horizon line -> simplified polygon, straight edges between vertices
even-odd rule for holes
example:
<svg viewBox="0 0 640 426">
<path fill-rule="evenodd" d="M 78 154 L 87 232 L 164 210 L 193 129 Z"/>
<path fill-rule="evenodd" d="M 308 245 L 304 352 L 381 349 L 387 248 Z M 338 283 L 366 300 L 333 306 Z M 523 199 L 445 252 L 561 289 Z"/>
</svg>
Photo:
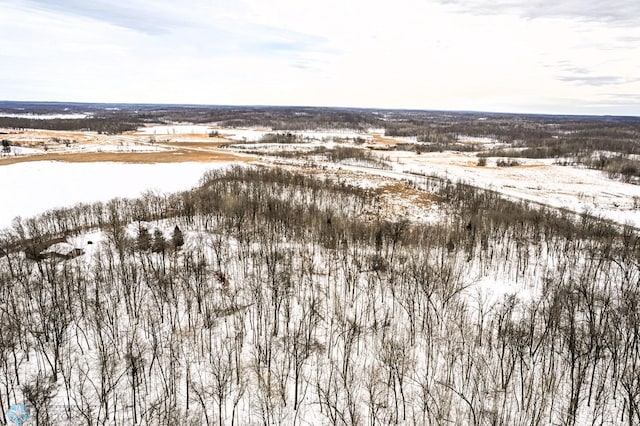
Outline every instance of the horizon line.
<svg viewBox="0 0 640 426">
<path fill-rule="evenodd" d="M 231 107 L 240 108 L 294 108 L 317 109 L 354 110 L 385 111 L 428 112 L 446 113 L 469 114 L 512 115 L 522 116 L 565 117 L 588 118 L 629 118 L 640 119 L 640 115 L 593 114 L 537 112 L 513 112 L 500 110 L 496 111 L 484 110 L 462 109 L 412 108 L 387 107 L 339 106 L 317 105 L 285 105 L 263 104 L 219 104 L 197 103 L 149 102 L 103 102 L 81 101 L 54 101 L 32 100 L 14 100 L 0 99 L 0 104 L 21 104 L 60 105 L 80 105 L 95 106 L 99 105 L 128 106 L 194 107 L 207 108 L 227 108 Z"/>
</svg>

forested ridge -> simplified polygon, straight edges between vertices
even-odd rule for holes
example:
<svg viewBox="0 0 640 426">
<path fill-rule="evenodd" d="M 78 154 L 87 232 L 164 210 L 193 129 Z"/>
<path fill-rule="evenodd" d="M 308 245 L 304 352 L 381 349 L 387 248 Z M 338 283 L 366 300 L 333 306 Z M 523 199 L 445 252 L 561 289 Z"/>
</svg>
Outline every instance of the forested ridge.
<svg viewBox="0 0 640 426">
<path fill-rule="evenodd" d="M 376 188 L 358 188 L 338 178 L 270 168 L 235 167 L 207 173 L 197 189 L 169 195 L 149 193 L 139 199 L 80 205 L 52 211 L 32 219 L 19 219 L 0 235 L 0 402 L 3 419 L 10 404 L 25 401 L 36 424 L 166 424 L 295 424 L 368 425 L 406 424 L 543 425 L 636 425 L 640 423 L 640 240 L 635 229 L 501 198 L 498 194 L 463 184 L 425 177 L 403 184 L 428 193 L 441 212 L 440 219 L 429 224 L 387 215 Z M 47 255 L 54 239 L 64 240 L 84 253 L 67 257 Z"/>
</svg>

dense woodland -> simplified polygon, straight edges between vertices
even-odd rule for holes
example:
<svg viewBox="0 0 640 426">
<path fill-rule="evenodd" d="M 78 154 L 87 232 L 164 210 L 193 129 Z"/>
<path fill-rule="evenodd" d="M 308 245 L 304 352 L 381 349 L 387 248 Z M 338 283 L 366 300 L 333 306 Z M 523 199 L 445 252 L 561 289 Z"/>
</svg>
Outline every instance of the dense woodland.
<svg viewBox="0 0 640 426">
<path fill-rule="evenodd" d="M 52 211 L 33 219 L 18 219 L 0 238 L 0 419 L 11 402 L 25 401 L 31 405 L 36 424 L 132 425 L 218 424 L 436 425 L 640 425 L 640 240 L 635 229 L 502 199 L 498 194 L 435 178 L 421 177 L 403 184 L 427 193 L 442 213 L 440 220 L 425 224 L 387 215 L 377 189 L 357 188 L 337 179 L 268 168 L 236 168 L 207 173 L 197 189 L 171 195 L 147 194 L 141 199 L 112 201 Z M 53 239 L 63 237 L 71 242 L 88 233 L 96 238 L 87 254 L 65 259 L 43 253 Z M 500 293 L 505 283 L 514 291 Z"/>
</svg>

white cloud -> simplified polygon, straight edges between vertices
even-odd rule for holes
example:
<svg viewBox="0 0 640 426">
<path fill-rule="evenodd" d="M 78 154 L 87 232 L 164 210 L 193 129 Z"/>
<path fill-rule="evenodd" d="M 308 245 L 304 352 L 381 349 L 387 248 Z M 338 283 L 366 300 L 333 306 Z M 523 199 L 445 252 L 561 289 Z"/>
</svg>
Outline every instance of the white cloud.
<svg viewBox="0 0 640 426">
<path fill-rule="evenodd" d="M 0 29 L 0 84 L 5 99 L 32 100 L 238 104 L 284 104 L 493 110 L 531 112 L 621 113 L 640 115 L 636 101 L 627 95 L 640 93 L 635 74 L 640 67 L 640 27 L 625 24 L 637 17 L 635 3 L 624 2 L 628 16 L 622 19 L 617 12 L 608 12 L 599 20 L 594 1 L 582 8 L 552 7 L 535 15 L 524 2 L 504 1 L 502 7 L 487 8 L 488 2 L 474 1 L 465 9 L 460 2 L 431 2 L 400 0 L 392 3 L 332 0 L 303 2 L 290 0 L 228 2 L 196 0 L 181 2 L 134 0 L 121 4 L 67 0 L 59 2 L 31 1 L 11 2 L 0 0 L 0 12 L 4 21 Z"/>
<path fill-rule="evenodd" d="M 640 25 L 640 3 L 636 0 L 610 0 L 606 1 L 598 0 L 498 0 L 436 0 L 443 4 L 451 6 L 457 10 L 474 14 L 492 15 L 497 14 L 511 14 L 530 19 L 554 17 L 566 18 L 589 22 L 599 22 L 622 27 Z"/>
</svg>

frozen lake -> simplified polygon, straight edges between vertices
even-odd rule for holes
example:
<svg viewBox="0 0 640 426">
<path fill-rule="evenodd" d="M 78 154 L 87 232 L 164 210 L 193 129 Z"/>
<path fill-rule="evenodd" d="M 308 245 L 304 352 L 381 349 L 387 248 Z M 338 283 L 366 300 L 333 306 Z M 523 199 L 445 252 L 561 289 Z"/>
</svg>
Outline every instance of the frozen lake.
<svg viewBox="0 0 640 426">
<path fill-rule="evenodd" d="M 187 189 L 196 185 L 203 174 L 208 170 L 221 167 L 229 163 L 171 163 L 149 164 L 128 164 L 107 162 L 87 163 L 68 163 L 48 161 L 29 162 L 0 166 L 0 229 L 8 227 L 15 216 L 29 217 L 53 208 L 69 206 L 81 202 L 104 201 L 117 197 L 135 197 L 148 190 L 158 190 L 164 192 L 172 192 Z"/>
</svg>

